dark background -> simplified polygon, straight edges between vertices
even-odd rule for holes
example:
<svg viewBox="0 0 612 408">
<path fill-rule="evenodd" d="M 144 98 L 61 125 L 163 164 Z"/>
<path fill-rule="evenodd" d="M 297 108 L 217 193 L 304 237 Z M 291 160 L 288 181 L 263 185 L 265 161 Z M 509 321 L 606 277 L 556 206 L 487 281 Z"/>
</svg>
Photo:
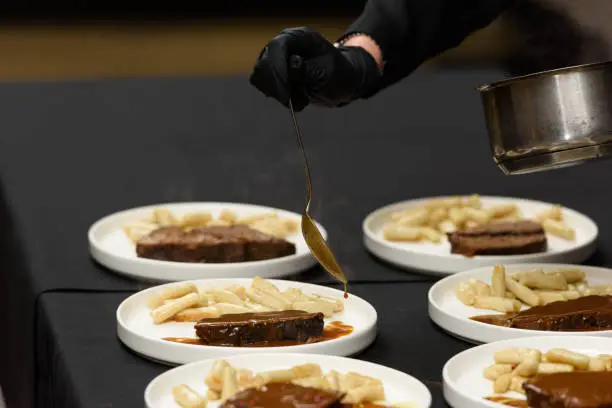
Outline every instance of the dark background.
<svg viewBox="0 0 612 408">
<path fill-rule="evenodd" d="M 360 12 L 366 1 L 360 0 L 261 0 L 257 1 L 247 0 L 212 1 L 196 2 L 188 1 L 156 2 L 140 0 L 125 1 L 117 0 L 98 1 L 74 0 L 5 0 L 0 6 L 0 11 L 7 17 L 29 18 L 33 17 L 48 18 L 52 17 L 57 18 L 116 18 L 120 19 L 131 18 L 163 18 L 229 17 L 233 18 L 241 16 L 256 17 L 319 16 L 324 15 L 349 16 Z"/>
<path fill-rule="evenodd" d="M 331 39 L 340 35 L 345 28 L 362 10 L 365 0 L 233 0 L 194 2 L 186 1 L 156 2 L 140 0 L 5 0 L 0 2 L 0 80 L 45 79 L 82 77 L 159 75 L 247 73 L 258 52 L 268 39 L 284 27 L 299 25 L 313 26 Z M 473 35 L 461 46 L 428 63 L 426 67 L 478 68 L 496 66 L 513 75 L 609 59 L 612 31 L 601 17 L 612 13 L 612 2 L 604 0 L 522 0 L 489 27 Z"/>
</svg>

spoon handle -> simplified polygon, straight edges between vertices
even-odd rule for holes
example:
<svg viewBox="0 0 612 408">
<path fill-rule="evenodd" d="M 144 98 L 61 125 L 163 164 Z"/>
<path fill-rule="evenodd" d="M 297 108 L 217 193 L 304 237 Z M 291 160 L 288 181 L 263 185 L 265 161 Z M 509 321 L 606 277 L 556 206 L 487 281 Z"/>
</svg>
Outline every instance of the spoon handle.
<svg viewBox="0 0 612 408">
<path fill-rule="evenodd" d="M 289 106 L 296 134 L 299 147 L 303 157 L 303 163 L 306 174 L 307 188 L 307 200 L 306 205 L 305 212 L 308 213 L 312 197 L 312 192 L 311 175 L 306 153 L 301 135 L 300 128 L 298 124 L 293 106 L 291 99 L 289 101 Z"/>
</svg>

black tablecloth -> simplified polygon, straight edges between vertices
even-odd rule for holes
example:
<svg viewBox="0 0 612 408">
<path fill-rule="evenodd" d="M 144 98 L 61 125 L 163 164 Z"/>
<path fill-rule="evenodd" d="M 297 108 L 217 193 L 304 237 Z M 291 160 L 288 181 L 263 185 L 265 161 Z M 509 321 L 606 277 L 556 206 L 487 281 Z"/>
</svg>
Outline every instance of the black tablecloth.
<svg viewBox="0 0 612 408">
<path fill-rule="evenodd" d="M 100 216 L 131 207 L 162 202 L 200 200 L 251 202 L 300 211 L 304 203 L 304 176 L 288 112 L 250 88 L 245 78 L 216 79 L 134 80 L 51 84 L 3 85 L 0 94 L 0 171 L 5 200 L 21 241 L 36 291 L 67 288 L 103 290 L 136 289 L 137 285 L 93 265 L 88 257 L 86 230 Z M 314 175 L 314 215 L 325 224 L 340 258 L 345 262 L 353 280 L 387 280 L 410 279 L 409 275 L 375 264 L 363 250 L 361 243 L 361 220 L 369 212 L 382 205 L 402 199 L 433 194 L 473 191 L 483 186 L 477 180 L 458 183 L 445 170 L 444 160 L 458 160 L 457 151 L 468 153 L 474 178 L 486 173 L 495 181 L 503 178 L 491 163 L 484 138 L 479 105 L 472 87 L 483 81 L 481 75 L 456 76 L 448 78 L 424 77 L 374 99 L 343 110 L 313 109 L 300 116 Z M 439 93 L 425 91 L 435 84 Z"/>
<path fill-rule="evenodd" d="M 3 334 L 0 346 L 0 382 L 12 407 L 28 406 L 32 381 L 35 304 L 39 294 L 70 291 L 134 291 L 146 285 L 120 277 L 90 261 L 85 232 L 101 216 L 130 207 L 172 201 L 205 200 L 249 202 L 301 211 L 304 199 L 304 177 L 288 112 L 249 87 L 246 78 L 186 78 L 182 79 L 136 79 L 35 84 L 5 84 L 0 87 L 0 308 L 12 311 L 0 315 L 0 328 Z M 492 164 L 479 99 L 473 87 L 503 76 L 496 72 L 444 72 L 419 74 L 369 101 L 361 101 L 343 109 L 310 109 L 299 115 L 314 176 L 314 215 L 327 227 L 332 244 L 353 282 L 403 282 L 432 280 L 387 266 L 368 255 L 362 246 L 361 221 L 372 210 L 395 201 L 439 194 L 500 194 L 558 202 L 591 215 L 600 227 L 599 251 L 590 263 L 606 265 L 611 263 L 612 220 L 608 215 L 612 194 L 607 187 L 610 162 L 526 176 L 506 177 Z M 331 281 L 318 267 L 297 279 L 318 283 Z"/>
<path fill-rule="evenodd" d="M 32 279 L 34 293 L 52 289 L 120 290 L 141 288 L 137 283 L 116 276 L 93 264 L 88 256 L 86 233 L 90 224 L 103 215 L 130 207 L 170 201 L 204 200 L 250 202 L 301 211 L 304 201 L 304 175 L 287 111 L 250 88 L 244 78 L 195 79 L 127 80 L 49 84 L 3 85 L 0 89 L 0 175 L 3 185 L 3 196 Z M 514 178 L 506 177 L 493 166 L 483 123 L 480 104 L 473 86 L 500 76 L 489 73 L 450 73 L 434 75 L 420 74 L 374 99 L 339 110 L 311 109 L 300 116 L 314 175 L 314 215 L 329 229 L 330 239 L 353 281 L 404 280 L 415 277 L 378 264 L 365 253 L 361 241 L 361 221 L 369 211 L 398 200 L 441 194 L 480 193 L 513 195 L 559 202 L 586 212 L 599 222 L 606 239 L 608 218 L 605 203 L 611 199 L 607 186 L 607 163 Z M 315 274 L 313 281 L 328 281 L 328 276 Z"/>
<path fill-rule="evenodd" d="M 116 338 L 116 322 L 114 313 L 119 303 L 125 298 L 126 294 L 110 294 L 50 293 L 42 295 L 39 310 L 37 352 L 38 365 L 37 390 L 38 407 L 87 408 L 109 407 L 118 408 L 130 408 L 143 406 L 144 389 L 150 380 L 169 368 L 134 355 Z M 469 346 L 464 343 L 439 331 L 427 317 L 426 294 L 430 284 L 422 283 L 407 283 L 395 284 L 354 284 L 354 292 L 372 303 L 379 313 L 379 336 L 372 346 L 356 357 L 395 368 L 408 373 L 423 381 L 429 387 L 434 399 L 434 407 L 446 407 L 441 392 L 441 370 L 444 363 L 456 353 Z"/>
</svg>

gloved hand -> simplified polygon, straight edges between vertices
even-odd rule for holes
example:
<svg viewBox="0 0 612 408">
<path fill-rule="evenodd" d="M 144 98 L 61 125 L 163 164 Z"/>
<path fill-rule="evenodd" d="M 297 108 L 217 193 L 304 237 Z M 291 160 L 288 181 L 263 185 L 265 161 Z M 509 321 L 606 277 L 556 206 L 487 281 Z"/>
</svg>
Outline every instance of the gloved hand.
<svg viewBox="0 0 612 408">
<path fill-rule="evenodd" d="M 378 84 L 381 74 L 376 61 L 367 51 L 359 47 L 336 47 L 315 31 L 302 27 L 282 30 L 280 34 L 271 40 L 261 53 L 255 65 L 249 81 L 265 95 L 276 99 L 285 106 L 289 105 L 290 97 L 295 111 L 301 111 L 310 103 L 331 107 L 345 105 L 374 90 Z"/>
</svg>

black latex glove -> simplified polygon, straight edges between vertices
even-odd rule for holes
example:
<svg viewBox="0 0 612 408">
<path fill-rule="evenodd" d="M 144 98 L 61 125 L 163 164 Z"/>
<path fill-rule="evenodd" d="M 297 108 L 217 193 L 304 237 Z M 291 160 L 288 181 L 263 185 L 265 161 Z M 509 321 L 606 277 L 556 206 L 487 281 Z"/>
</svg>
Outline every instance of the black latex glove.
<svg viewBox="0 0 612 408">
<path fill-rule="evenodd" d="M 360 47 L 336 47 L 315 31 L 304 27 L 286 29 L 270 41 L 261 53 L 255 65 L 250 78 L 250 83 L 267 96 L 274 98 L 287 107 L 291 98 L 295 111 L 301 111 L 310 103 L 331 107 L 345 105 L 374 90 L 380 81 L 380 72 L 377 63 L 370 54 Z"/>
</svg>

